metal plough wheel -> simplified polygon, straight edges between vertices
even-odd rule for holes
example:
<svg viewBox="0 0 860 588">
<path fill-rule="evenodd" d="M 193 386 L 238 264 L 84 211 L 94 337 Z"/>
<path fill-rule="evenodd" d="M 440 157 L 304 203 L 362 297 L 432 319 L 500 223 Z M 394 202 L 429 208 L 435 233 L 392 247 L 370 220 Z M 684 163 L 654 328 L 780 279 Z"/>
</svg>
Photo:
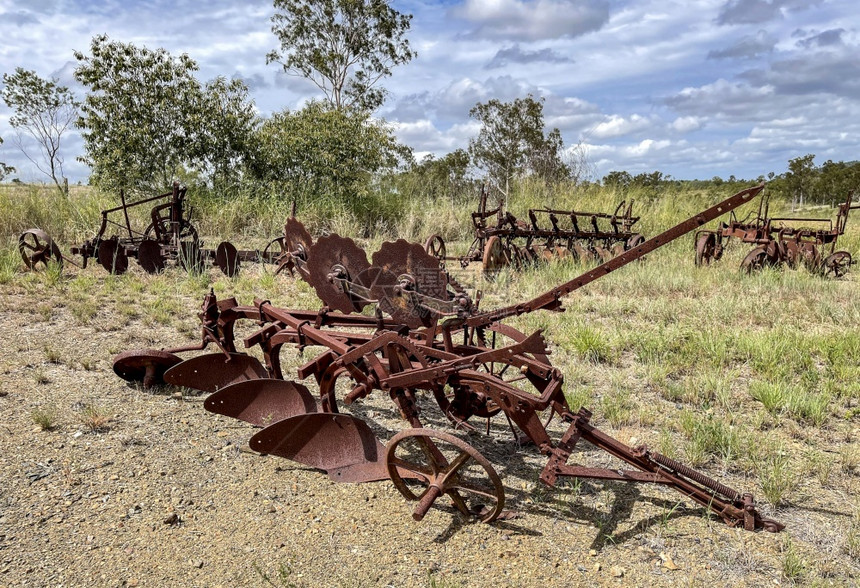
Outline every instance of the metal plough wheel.
<svg viewBox="0 0 860 588">
<path fill-rule="evenodd" d="M 427 239 L 424 246 L 426 252 L 441 261 L 446 257 L 446 247 L 443 239 L 439 234 L 434 234 Z"/>
<path fill-rule="evenodd" d="M 766 246 L 762 245 L 751 250 L 743 260 L 741 264 L 741 269 L 748 274 L 759 271 L 765 267 L 769 262 Z"/>
<path fill-rule="evenodd" d="M 390 477 L 396 488 L 408 500 L 419 502 L 413 512 L 413 519 L 420 521 L 435 501 L 445 493 L 449 496 L 458 510 L 468 516 L 477 516 L 484 522 L 491 522 L 501 514 L 505 501 L 503 485 L 500 478 L 488 460 L 469 444 L 450 434 L 422 428 L 404 430 L 394 436 L 389 443 L 386 452 L 386 466 Z"/>
<path fill-rule="evenodd" d="M 22 260 L 29 269 L 37 269 L 38 264 L 42 264 L 47 268 L 50 262 L 55 262 L 61 269 L 63 264 L 63 258 L 58 247 L 48 235 L 40 229 L 34 228 L 25 231 L 19 236 L 18 245 Z"/>
<path fill-rule="evenodd" d="M 173 240 L 172 224 L 169 218 L 161 218 L 156 222 L 150 223 L 144 232 L 143 239 L 152 239 L 164 244 L 171 244 Z M 189 222 L 183 219 L 179 223 L 178 239 L 183 242 L 190 241 L 196 244 L 199 241 L 197 229 Z"/>
<path fill-rule="evenodd" d="M 697 239 L 696 246 L 695 266 L 709 265 L 712 260 L 714 259 L 716 250 L 716 238 L 714 234 L 703 234 Z"/>
<path fill-rule="evenodd" d="M 823 265 L 824 276 L 832 276 L 836 278 L 844 276 L 848 271 L 852 262 L 852 256 L 846 251 L 837 251 L 826 258 Z"/>
<path fill-rule="evenodd" d="M 487 242 L 484 249 L 483 260 L 483 268 L 485 272 L 493 272 L 501 269 L 509 264 L 509 259 L 505 252 L 505 245 L 499 237 L 494 235 Z"/>
</svg>

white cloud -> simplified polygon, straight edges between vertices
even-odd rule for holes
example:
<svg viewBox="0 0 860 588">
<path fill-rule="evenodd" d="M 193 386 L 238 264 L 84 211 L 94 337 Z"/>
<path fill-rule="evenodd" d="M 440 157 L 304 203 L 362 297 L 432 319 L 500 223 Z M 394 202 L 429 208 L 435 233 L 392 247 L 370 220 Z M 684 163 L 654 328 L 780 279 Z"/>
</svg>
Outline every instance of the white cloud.
<svg viewBox="0 0 860 588">
<path fill-rule="evenodd" d="M 462 5 L 452 9 L 451 14 L 478 25 L 469 35 L 485 38 L 529 41 L 575 37 L 600 29 L 609 20 L 609 3 L 603 0 L 466 0 Z"/>
<path fill-rule="evenodd" d="M 634 114 L 629 117 L 624 117 L 617 115 L 611 115 L 605 120 L 597 125 L 592 132 L 593 137 L 597 139 L 605 139 L 618 137 L 635 134 L 653 127 L 653 121 L 639 115 Z"/>
<path fill-rule="evenodd" d="M 675 119 L 671 124 L 672 129 L 680 133 L 687 133 L 701 129 L 703 126 L 703 122 L 699 117 L 693 116 L 683 116 Z"/>
</svg>

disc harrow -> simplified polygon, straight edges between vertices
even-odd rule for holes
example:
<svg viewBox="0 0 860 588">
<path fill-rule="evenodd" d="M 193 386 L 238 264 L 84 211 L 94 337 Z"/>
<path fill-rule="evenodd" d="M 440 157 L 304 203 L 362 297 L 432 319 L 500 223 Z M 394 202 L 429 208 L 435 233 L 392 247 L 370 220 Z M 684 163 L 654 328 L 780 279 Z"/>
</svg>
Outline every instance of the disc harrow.
<svg viewBox="0 0 860 588">
<path fill-rule="evenodd" d="M 519 269 L 525 266 L 554 259 L 572 257 L 585 263 L 604 262 L 643 243 L 646 237 L 634 231 L 633 226 L 640 218 L 632 216 L 632 200 L 626 208 L 623 200 L 611 214 L 546 208 L 535 208 L 528 211 L 529 222 L 524 222 L 505 210 L 500 202 L 495 209 L 487 210 L 488 193 L 484 187 L 481 193 L 478 210 L 471 215 L 475 237 L 466 254 L 462 256 L 448 256 L 445 241 L 441 235 L 433 234 L 424 242 L 425 251 L 441 262 L 456 261 L 464 268 L 473 262 L 481 262 L 484 272 L 490 274 L 509 266 Z M 489 221 L 495 215 L 495 226 L 490 226 Z"/>
<path fill-rule="evenodd" d="M 769 217 L 769 200 L 767 196 L 761 198 L 755 219 L 748 217 L 739 221 L 733 212 L 728 223 L 722 222 L 715 230 L 698 230 L 694 236 L 696 266 L 706 266 L 720 259 L 732 238 L 754 245 L 739 266 L 745 273 L 754 273 L 766 267 L 778 267 L 784 265 L 793 268 L 803 265 L 812 271 L 826 276 L 838 278 L 844 276 L 855 262 L 848 251 L 836 250 L 838 238 L 844 234 L 850 210 L 860 209 L 860 203 L 852 203 L 853 191 L 844 202 L 839 204 L 835 223 L 829 218 Z"/>
<path fill-rule="evenodd" d="M 402 496 L 413 503 L 412 517 L 420 521 L 444 495 L 461 514 L 490 522 L 506 515 L 504 485 L 493 463 L 460 436 L 424 428 L 417 400 L 428 393 L 455 430 L 478 433 L 477 420 L 503 417 L 518 441 L 547 458 L 539 479 L 549 487 L 571 477 L 663 485 L 674 489 L 733 526 L 777 532 L 784 526 L 759 514 L 751 494 L 742 493 L 644 446 L 630 447 L 596 429 L 586 408 L 574 413 L 563 392 L 563 373 L 550 363 L 546 341 L 541 330 L 527 335 L 502 322 L 506 318 L 541 310 L 562 311 L 561 298 L 751 200 L 763 189 L 763 185 L 748 189 L 531 300 L 489 311 L 480 310 L 466 293 L 453 287 L 430 255 L 403 241 L 384 244 L 369 264 L 363 251 L 351 240 L 333 235 L 315 242 L 308 250 L 307 273 L 325 306 L 319 311 L 280 308 L 263 299 L 242 307 L 235 299 L 218 300 L 211 291 L 204 299 L 200 314 L 202 339 L 196 350 L 212 345 L 218 350 L 175 363 L 175 355 L 193 348 L 127 352 L 116 357 L 115 369 L 123 378 L 141 380 L 145 386 L 167 383 L 210 392 L 204 408 L 260 428 L 250 439 L 250 448 L 321 470 L 334 481 L 351 483 L 390 479 Z M 342 411 L 376 392 L 387 394 L 408 426 L 383 444 L 366 420 Z M 569 463 L 577 445 L 584 440 L 627 465 L 621 469 L 586 467 Z M 296 380 L 284 379 L 279 356 L 284 345 L 323 350 L 297 369 Z M 236 351 L 235 324 L 241 321 L 257 328 L 240 342 L 245 349 L 256 348 L 263 361 Z M 560 421 L 565 432 L 555 440 L 547 427 L 551 420 Z M 317 398 L 303 382 L 311 377 L 316 382 Z M 375 313 L 356 313 L 365 305 L 375 305 Z M 546 425 L 540 417 L 549 413 Z"/>
<path fill-rule="evenodd" d="M 285 244 L 289 231 L 289 220 L 284 236 L 271 241 L 263 251 L 239 250 L 227 241 L 221 242 L 214 250 L 205 249 L 191 220 L 191 208 L 186 209 L 185 201 L 187 189 L 174 182 L 171 192 L 134 201 L 127 201 L 124 192 L 120 192 L 121 205 L 101 211 L 101 224 L 95 236 L 70 250 L 72 255 L 79 255 L 82 259 L 80 264 L 62 254 L 55 242 L 41 229 L 35 228 L 24 231 L 19 237 L 19 251 L 26 266 L 33 270 L 53 262 L 62 269 L 64 262 L 83 268 L 87 267 L 89 259 L 93 258 L 106 270 L 113 274 L 123 274 L 129 269 L 129 259 L 135 259 L 144 271 L 151 274 L 162 272 L 170 261 L 190 271 L 199 271 L 208 260 L 230 278 L 239 272 L 241 262 L 261 262 L 278 264 L 277 273 L 285 265 L 294 263 L 292 252 Z M 149 214 L 149 223 L 143 230 L 132 225 L 129 210 L 147 204 L 153 205 Z M 119 229 L 120 233 L 107 236 L 110 229 Z"/>
</svg>

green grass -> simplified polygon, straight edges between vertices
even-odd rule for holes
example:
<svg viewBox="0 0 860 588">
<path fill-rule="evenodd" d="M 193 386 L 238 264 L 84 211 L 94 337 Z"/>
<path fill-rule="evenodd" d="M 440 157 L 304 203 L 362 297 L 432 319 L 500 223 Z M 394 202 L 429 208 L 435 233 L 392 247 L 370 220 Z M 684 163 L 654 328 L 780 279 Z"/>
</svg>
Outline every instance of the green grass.
<svg viewBox="0 0 860 588">
<path fill-rule="evenodd" d="M 732 241 L 721 260 L 706 268 L 695 268 L 692 236 L 682 238 L 564 298 L 565 313 L 536 312 L 505 321 L 527 333 L 542 328 L 553 352 L 550 359 L 565 375 L 565 394 L 573 411 L 582 406 L 594 411 L 596 425 L 623 440 L 635 436 L 668 456 L 684 461 L 774 507 L 791 508 L 812 493 L 823 508 L 836 509 L 846 492 L 854 492 L 860 467 L 860 445 L 856 432 L 860 409 L 860 299 L 856 294 L 860 270 L 854 266 L 844 280 L 827 280 L 804 269 L 779 269 L 748 276 L 737 270 L 749 246 Z M 191 273 L 169 266 L 162 275 L 146 276 L 133 261 L 127 275 L 110 277 L 97 265 L 82 271 L 67 264 L 63 272 L 25 272 L 16 248 L 18 231 L 38 225 L 56 237 L 63 251 L 91 236 L 99 224 L 99 209 L 117 205 L 114 196 L 78 188 L 61 204 L 46 191 L 0 185 L 0 283 L 4 293 L 40 301 L 24 309 L 37 322 L 123 329 L 128 324 L 149 334 L 148 346 L 182 345 L 199 340 L 198 310 L 201 297 L 212 287 L 221 299 L 233 296 L 243 305 L 258 297 L 288 308 L 320 308 L 314 289 L 299 279 L 272 275 L 272 268 L 244 263 L 238 277 L 230 280 L 211 267 Z M 399 237 L 422 243 L 432 233 L 442 234 L 450 253 L 464 253 L 471 241 L 470 215 L 477 195 L 464 194 L 452 199 L 416 201 L 401 193 L 390 205 L 401 209 L 380 223 L 330 203 L 299 202 L 298 216 L 314 236 L 331 229 L 355 239 L 370 257 L 383 241 Z M 645 192 L 624 193 L 590 187 L 564 190 L 526 183 L 513 192 L 508 207 L 522 219 L 530 206 L 612 212 L 619 200 L 635 198 L 634 213 L 643 217 L 637 227 L 648 237 L 728 196 L 731 191 L 668 193 L 659 198 Z M 195 223 L 209 248 L 226 238 L 241 248 L 260 248 L 282 232 L 290 201 L 240 195 L 234 199 L 194 199 Z M 493 280 L 483 279 L 473 266 L 456 276 L 472 293 L 481 288 L 485 310 L 532 298 L 584 272 L 587 266 L 563 260 L 518 272 L 504 270 Z M 814 562 L 803 559 L 798 544 L 767 563 L 791 582 L 812 578 Z M 53 361 L 73 362 L 60 344 L 32 348 L 32 380 L 46 385 Z M 846 529 L 843 558 L 860 558 L 860 515 Z M 849 223 L 847 236 L 839 242 L 856 257 L 860 246 L 860 223 Z M 108 338 L 104 348 L 107 356 L 128 348 L 128 341 L 120 330 Z M 286 367 L 312 358 L 309 349 L 302 358 L 288 344 L 281 353 Z M 109 369 L 104 356 L 75 360 L 85 369 Z M 102 326 L 101 310 L 119 318 L 115 327 Z M 147 223 L 147 215 L 134 211 L 132 222 Z M 772 215 L 788 213 L 773 202 Z M 0 298 L 6 312 L 14 305 Z"/>
</svg>

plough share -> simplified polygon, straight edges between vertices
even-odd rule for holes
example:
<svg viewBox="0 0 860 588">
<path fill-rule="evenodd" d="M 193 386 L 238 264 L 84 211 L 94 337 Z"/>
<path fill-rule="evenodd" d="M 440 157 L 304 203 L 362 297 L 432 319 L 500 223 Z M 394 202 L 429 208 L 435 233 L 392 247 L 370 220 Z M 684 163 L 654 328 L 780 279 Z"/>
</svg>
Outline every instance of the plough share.
<svg viewBox="0 0 860 588">
<path fill-rule="evenodd" d="M 428 392 L 455 429 L 478 432 L 474 421 L 504 415 L 519 441 L 529 441 L 548 459 L 539 479 L 548 486 L 570 477 L 668 485 L 719 516 L 727 525 L 778 532 L 784 525 L 759 515 L 751 494 L 744 494 L 644 446 L 630 447 L 593 427 L 588 409 L 572 410 L 563 392 L 563 374 L 551 364 L 541 331 L 526 336 L 501 320 L 540 309 L 562 311 L 560 298 L 753 199 L 764 187 L 760 185 L 743 191 L 650 240 L 529 301 L 487 312 L 439 267 L 438 261 L 420 246 L 402 240 L 386 243 L 370 259 L 352 240 L 335 235 L 319 238 L 300 258 L 300 275 L 312 285 L 325 306 L 319 311 L 283 309 L 261 299 L 245 306 L 207 294 L 201 310 L 202 338 L 197 346 L 160 351 L 132 349 L 115 357 L 114 370 L 121 377 L 147 386 L 164 382 L 210 392 L 204 408 L 262 427 L 250 440 L 250 447 L 260 453 L 276 455 L 325 471 L 331 479 L 344 483 L 391 479 L 403 497 L 416 502 L 412 517 L 420 521 L 436 501 L 445 494 L 459 511 L 489 523 L 504 514 L 505 495 L 501 479 L 488 459 L 459 437 L 423 427 L 418 405 L 419 391 Z M 383 445 L 365 420 L 340 411 L 377 391 L 387 393 L 409 426 Z M 626 469 L 591 468 L 568 463 L 576 446 L 583 439 L 631 466 Z M 297 369 L 297 381 L 284 380 L 279 355 L 284 345 L 325 348 L 323 352 Z M 260 347 L 265 363 L 237 351 L 234 330 L 237 321 L 253 321 L 260 327 L 242 341 L 245 348 Z M 546 426 L 556 417 L 567 427 L 558 441 L 551 438 Z M 175 353 L 202 349 L 211 344 L 219 351 L 182 360 Z M 313 376 L 320 392 L 317 399 L 301 381 Z M 348 381 L 348 392 L 340 398 L 336 392 L 340 381 Z M 374 314 L 356 314 L 367 305 L 376 305 Z M 550 411 L 547 425 L 540 420 L 543 412 Z"/>
</svg>

